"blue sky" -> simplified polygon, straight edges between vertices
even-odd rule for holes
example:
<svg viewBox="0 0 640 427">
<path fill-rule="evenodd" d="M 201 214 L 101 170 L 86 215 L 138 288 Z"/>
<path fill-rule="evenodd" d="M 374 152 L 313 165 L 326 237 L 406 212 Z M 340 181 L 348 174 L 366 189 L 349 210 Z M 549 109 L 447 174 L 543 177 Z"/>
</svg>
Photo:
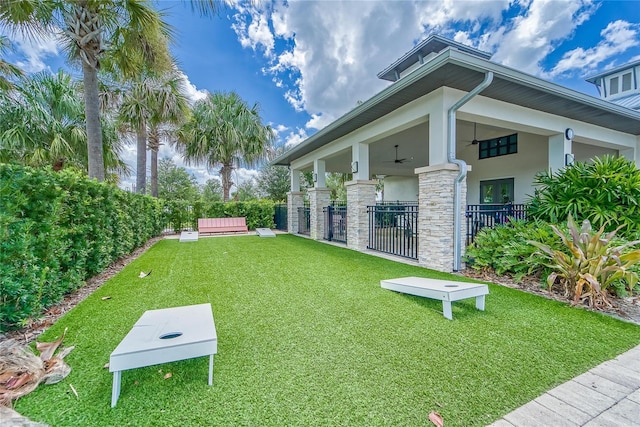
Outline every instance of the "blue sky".
<svg viewBox="0 0 640 427">
<path fill-rule="evenodd" d="M 587 76 L 640 58 L 640 7 L 637 1 L 543 0 L 443 1 L 307 1 L 243 2 L 229 1 L 218 17 L 199 17 L 185 1 L 159 0 L 155 4 L 167 13 L 167 20 L 176 29 L 176 42 L 172 49 L 189 84 L 192 98 L 196 98 L 206 91 L 237 91 L 249 104 L 260 103 L 263 120 L 277 130 L 277 144 L 291 146 L 300 142 L 387 86 L 389 82 L 377 79 L 376 74 L 429 34 L 436 33 L 493 53 L 493 61 L 597 97 L 596 87 L 584 81 Z M 19 50 L 15 60 L 28 71 L 55 70 L 65 62 L 52 39 L 35 44 L 16 40 Z M 190 165 L 190 170 L 200 182 L 217 175 L 217 171 Z M 257 171 L 242 168 L 234 178 L 238 182 L 255 177 Z M 180 155 L 164 146 L 160 156 L 171 156 L 178 164 L 182 164 Z M 130 146 L 127 155 L 134 165 L 135 149 Z"/>
</svg>

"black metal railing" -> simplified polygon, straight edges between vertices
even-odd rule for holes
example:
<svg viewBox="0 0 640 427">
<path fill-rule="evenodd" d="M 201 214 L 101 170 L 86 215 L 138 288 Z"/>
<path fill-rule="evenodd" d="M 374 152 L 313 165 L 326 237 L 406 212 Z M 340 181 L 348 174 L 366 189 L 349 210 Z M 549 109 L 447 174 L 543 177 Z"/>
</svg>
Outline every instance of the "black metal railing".
<svg viewBox="0 0 640 427">
<path fill-rule="evenodd" d="M 302 207 L 298 207 L 298 234 L 310 235 L 310 207 L 306 205 Z"/>
<path fill-rule="evenodd" d="M 476 235 L 482 228 L 487 227 L 493 228 L 498 224 L 502 224 L 507 223 L 510 219 L 527 220 L 527 213 L 526 211 L 527 205 L 523 204 L 516 204 L 509 203 L 505 204 L 489 204 L 467 205 L 466 210 L 467 235 L 466 242 L 467 246 L 474 241 Z"/>
<path fill-rule="evenodd" d="M 409 204 L 389 204 L 385 203 L 367 207 L 367 211 L 369 219 L 369 242 L 367 248 L 377 251 L 408 258 L 414 259 L 418 259 L 418 209 L 417 202 Z"/>
<path fill-rule="evenodd" d="M 343 202 L 332 202 L 332 204 L 323 208 L 325 229 L 324 232 L 324 240 L 333 241 L 345 243 L 347 242 L 347 205 Z"/>
</svg>

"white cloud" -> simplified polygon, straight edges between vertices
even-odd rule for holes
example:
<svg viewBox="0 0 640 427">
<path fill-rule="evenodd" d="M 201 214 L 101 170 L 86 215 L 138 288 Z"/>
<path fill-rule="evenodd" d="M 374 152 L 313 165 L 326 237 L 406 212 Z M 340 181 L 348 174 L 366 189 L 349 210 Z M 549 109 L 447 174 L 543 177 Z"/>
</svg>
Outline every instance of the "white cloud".
<svg viewBox="0 0 640 427">
<path fill-rule="evenodd" d="M 27 73 L 34 73 L 46 70 L 50 70 L 50 67 L 44 62 L 49 58 L 53 56 L 57 56 L 61 54 L 55 34 L 51 33 L 40 36 L 36 39 L 26 37 L 22 34 L 18 32 L 10 35 L 10 39 L 15 43 L 18 50 L 24 56 L 24 60 L 17 60 L 15 64 Z"/>
<path fill-rule="evenodd" d="M 195 85 L 191 83 L 188 76 L 182 72 L 179 73 L 183 79 L 187 97 L 189 101 L 192 106 L 196 101 L 207 98 L 208 92 L 209 91 L 197 89 Z"/>
<path fill-rule="evenodd" d="M 308 138 L 308 136 L 305 129 L 298 128 L 296 131 L 292 131 L 286 136 L 284 145 L 288 149 L 292 148 Z"/>
<path fill-rule="evenodd" d="M 544 74 L 541 62 L 562 42 L 571 36 L 577 27 L 592 15 L 597 8 L 591 0 L 584 0 L 567 2 L 552 0 L 533 0 L 525 4 L 527 8 L 524 13 L 516 17 L 483 41 L 487 50 L 496 50 L 492 60 L 534 75 L 540 75 Z"/>
<path fill-rule="evenodd" d="M 601 32 L 602 40 L 594 47 L 586 49 L 580 47 L 565 53 L 562 58 L 553 69 L 550 74 L 554 76 L 564 73 L 578 70 L 582 73 L 591 72 L 599 68 L 604 63 L 611 60 L 615 55 L 622 53 L 633 47 L 640 46 L 640 24 L 634 24 L 621 20 L 609 23 Z M 609 68 L 615 65 L 611 62 L 609 62 Z"/>
<path fill-rule="evenodd" d="M 328 114 L 312 114 L 310 120 L 305 124 L 306 128 L 311 129 L 315 129 L 319 130 L 323 128 L 335 120 L 335 117 Z"/>
</svg>

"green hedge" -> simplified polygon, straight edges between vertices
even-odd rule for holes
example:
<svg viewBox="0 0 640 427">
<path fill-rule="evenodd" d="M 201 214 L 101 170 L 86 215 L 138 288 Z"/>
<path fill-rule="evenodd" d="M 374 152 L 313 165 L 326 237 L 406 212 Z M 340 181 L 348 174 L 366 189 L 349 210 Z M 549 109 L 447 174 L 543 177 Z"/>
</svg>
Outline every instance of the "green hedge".
<svg viewBox="0 0 640 427">
<path fill-rule="evenodd" d="M 275 227 L 274 219 L 275 211 L 275 205 L 273 201 L 267 199 L 244 202 L 217 202 L 206 204 L 199 202 L 191 204 L 185 201 L 169 201 L 165 203 L 165 211 L 170 225 L 174 232 L 179 232 L 185 228 L 197 229 L 197 222 L 199 218 L 245 217 L 248 228 L 252 230 L 258 228 L 271 228 Z"/>
<path fill-rule="evenodd" d="M 50 170 L 36 169 L 0 163 L 0 331 L 26 324 L 30 319 L 38 316 L 48 307 L 61 300 L 64 295 L 82 286 L 84 280 L 100 272 L 118 258 L 131 252 L 152 237 L 161 234 L 165 220 L 162 203 L 150 197 L 125 192 L 111 185 L 88 179 L 80 173 L 67 170 L 55 173 Z"/>
</svg>

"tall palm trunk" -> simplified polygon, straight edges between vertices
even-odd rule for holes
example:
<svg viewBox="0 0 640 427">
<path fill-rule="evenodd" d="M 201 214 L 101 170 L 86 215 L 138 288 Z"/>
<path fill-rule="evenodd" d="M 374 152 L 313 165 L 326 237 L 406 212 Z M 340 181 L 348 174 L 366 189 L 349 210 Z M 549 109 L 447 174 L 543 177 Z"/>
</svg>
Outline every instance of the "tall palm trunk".
<svg viewBox="0 0 640 427">
<path fill-rule="evenodd" d="M 100 120 L 100 102 L 99 97 L 98 74 L 97 69 L 82 61 L 84 81 L 84 91 L 85 111 L 88 157 L 88 173 L 90 178 L 95 178 L 99 181 L 104 181 L 105 177 L 105 172 L 103 152 L 102 132 Z"/>
<path fill-rule="evenodd" d="M 147 145 L 147 135 L 146 124 L 144 123 L 139 126 L 137 133 L 137 160 L 136 183 L 136 191 L 141 194 L 145 194 L 146 188 L 146 167 L 147 151 L 146 153 Z"/>
<path fill-rule="evenodd" d="M 233 183 L 231 180 L 231 173 L 233 169 L 233 163 L 223 163 L 220 173 L 222 179 L 223 193 L 223 198 L 224 202 L 229 201 L 230 197 L 230 188 Z"/>
<path fill-rule="evenodd" d="M 158 164 L 159 138 L 158 130 L 152 127 L 149 133 L 149 140 L 148 145 L 151 152 L 151 163 L 150 167 L 151 171 L 151 196 L 158 198 Z"/>
</svg>

